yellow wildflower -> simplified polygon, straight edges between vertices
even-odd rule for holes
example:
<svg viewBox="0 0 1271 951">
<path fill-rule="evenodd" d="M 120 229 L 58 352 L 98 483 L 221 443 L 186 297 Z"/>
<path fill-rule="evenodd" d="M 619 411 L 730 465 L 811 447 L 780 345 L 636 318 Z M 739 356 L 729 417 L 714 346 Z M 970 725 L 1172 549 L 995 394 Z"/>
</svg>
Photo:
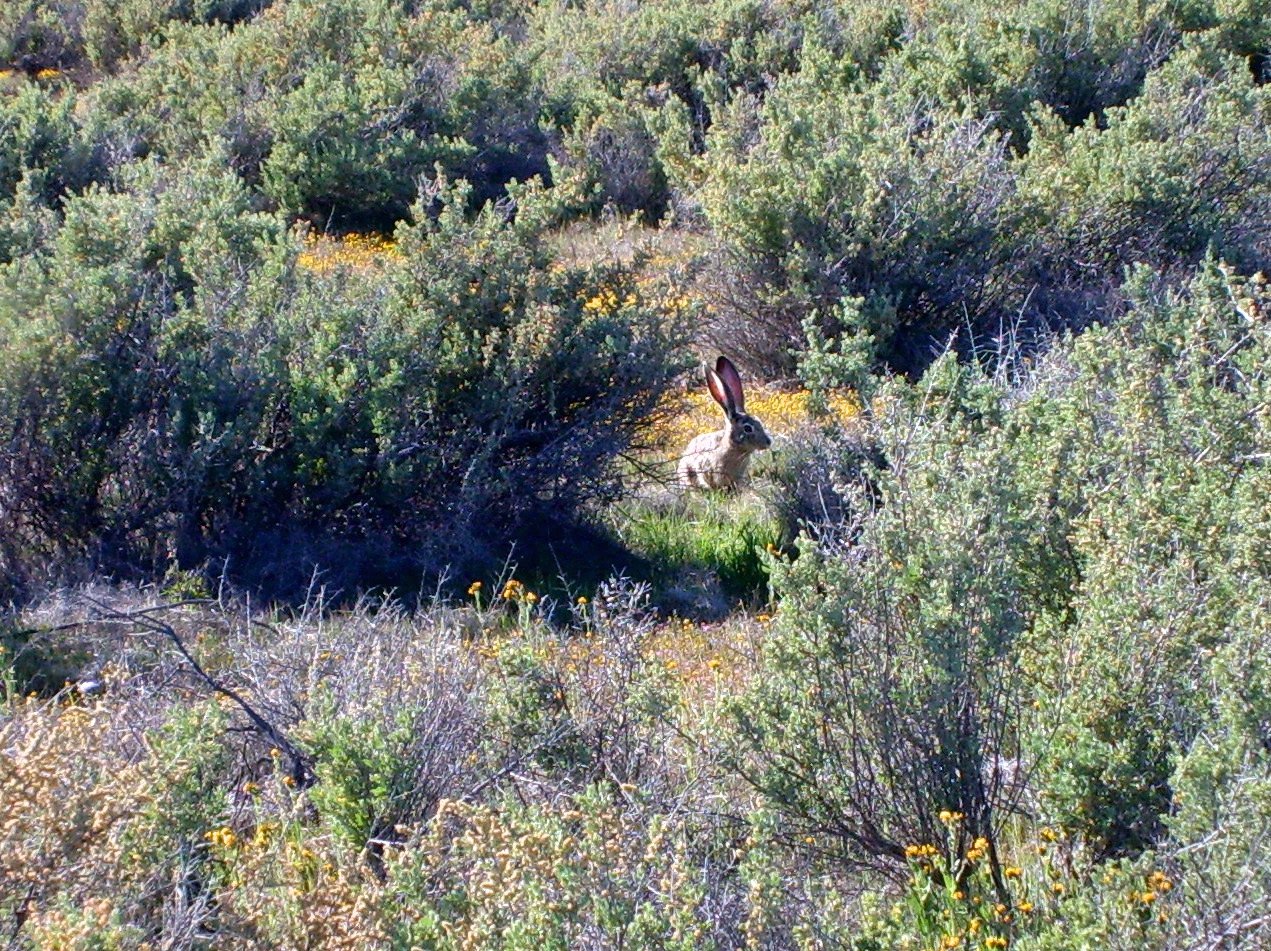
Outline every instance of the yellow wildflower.
<svg viewBox="0 0 1271 951">
<path fill-rule="evenodd" d="M 237 842 L 237 838 L 234 832 L 227 826 L 207 832 L 206 837 L 213 846 L 228 849 L 233 848 Z"/>
</svg>

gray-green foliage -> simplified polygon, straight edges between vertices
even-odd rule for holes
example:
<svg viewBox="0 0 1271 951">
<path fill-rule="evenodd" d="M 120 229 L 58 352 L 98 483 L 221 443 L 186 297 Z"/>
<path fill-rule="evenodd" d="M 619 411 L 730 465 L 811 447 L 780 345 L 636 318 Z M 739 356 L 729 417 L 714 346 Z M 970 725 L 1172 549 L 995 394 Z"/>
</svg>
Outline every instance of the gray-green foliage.
<svg viewBox="0 0 1271 951">
<path fill-rule="evenodd" d="M 64 219 L 44 243 L 0 268 L 0 325 L 4 335 L 0 395 L 6 429 L 2 466 L 6 508 L 18 515 L 4 546 L 12 571 L 32 557 L 103 559 L 119 568 L 190 564 L 232 551 L 242 567 L 269 573 L 287 544 L 322 534 L 327 544 L 364 543 L 403 560 L 378 570 L 431 567 L 477 558 L 529 519 L 569 518 L 579 504 L 618 485 L 607 462 L 622 449 L 670 376 L 674 337 L 657 308 L 635 293 L 627 266 L 592 269 L 556 265 L 541 238 L 554 212 L 540 190 L 524 190 L 517 202 L 466 217 L 466 190 L 443 188 L 397 235 L 397 251 L 377 267 L 316 273 L 296 266 L 296 245 L 277 217 L 253 213 L 242 181 L 222 170 L 181 171 L 150 163 L 117 189 L 95 188 L 66 204 Z M 583 306 L 603 287 L 620 288 L 620 308 L 598 311 Z M 331 564 L 344 561 L 330 549 L 303 556 Z"/>
<path fill-rule="evenodd" d="M 1224 662 L 1269 634 L 1261 607 L 1268 579 L 1266 554 L 1271 527 L 1265 500 L 1270 483 L 1264 455 L 1269 444 L 1266 295 L 1259 283 L 1228 279 L 1211 266 L 1195 280 L 1185 298 L 1154 287 L 1143 273 L 1134 280 L 1136 307 L 1127 326 L 1090 333 L 1072 347 L 1079 375 L 1067 395 L 1024 404 L 1038 431 L 1053 426 L 1066 434 L 1061 446 L 1072 472 L 1065 480 L 1080 517 L 1069 532 L 1082 569 L 1066 627 L 1054 633 L 1055 645 L 1041 699 L 1060 714 L 1055 748 L 1064 752 L 1048 761 L 1044 782 L 1053 809 L 1110 849 L 1139 846 L 1155 833 L 1170 804 L 1170 778 L 1177 756 L 1187 751 L 1211 718 L 1211 705 L 1226 706 L 1217 685 Z"/>
<path fill-rule="evenodd" d="M 1183 292 L 1170 291 L 1159 276 L 1140 270 L 1125 288 L 1133 307 L 1125 323 L 1068 340 L 1011 390 L 943 357 L 918 384 L 890 387 L 876 402 L 876 434 L 889 466 L 872 479 L 881 506 L 850 523 L 773 574 L 783 614 L 765 651 L 765 672 L 737 715 L 749 752 L 738 765 L 797 825 L 841 837 L 851 858 L 897 856 L 903 842 L 940 841 L 933 814 L 942 807 L 967 813 L 968 826 L 991 836 L 1014 797 L 1080 836 L 1100 854 L 1137 851 L 1177 830 L 1180 854 L 1225 849 L 1223 871 L 1250 901 L 1266 883 L 1248 872 L 1257 862 L 1257 840 L 1235 830 L 1241 820 L 1263 829 L 1268 817 L 1256 794 L 1237 805 L 1235 785 L 1255 791 L 1264 780 L 1266 707 L 1259 656 L 1268 640 L 1269 471 L 1268 299 L 1264 278 L 1242 279 L 1209 263 Z"/>
<path fill-rule="evenodd" d="M 746 0 L 480 6 L 371 0 L 146 4 L 22 3 L 1 24 L 16 64 L 107 69 L 59 120 L 74 143 L 45 187 L 56 197 L 140 156 L 216 156 L 243 177 L 254 198 L 309 220 L 385 230 L 407 215 L 418 184 L 436 168 L 472 183 L 474 204 L 500 196 L 509 182 L 539 176 L 582 189 L 567 206 L 576 215 L 609 205 L 657 219 L 667 210 L 707 226 L 717 275 L 709 287 L 717 310 L 705 335 L 754 364 L 789 373 L 809 314 L 828 314 L 840 298 L 864 297 L 871 308 L 895 307 L 895 323 L 864 328 L 877 337 L 879 361 L 919 371 L 956 331 L 962 353 L 1015 324 L 1021 340 L 1054 326 L 1080 326 L 1116 313 L 1124 302 L 1113 292 L 1127 263 L 1194 265 L 1210 243 L 1251 271 L 1268 257 L 1268 157 L 1265 79 L 1271 18 L 1250 0 L 1139 4 L 1034 0 L 1003 9 L 978 0 L 873 9 L 846 0 L 775 5 Z M 86 175 L 75 155 L 85 150 L 95 159 Z M 21 165 L 0 153 L 0 171 Z"/>
<path fill-rule="evenodd" d="M 763 675 L 735 715 L 751 757 L 743 756 L 741 768 L 802 829 L 834 839 L 846 860 L 865 862 L 901 859 L 906 844 L 944 839 L 936 815 L 945 808 L 966 814 L 955 848 L 965 848 L 975 836 L 994 836 L 1001 818 L 993 809 L 1017 797 L 1022 737 L 1035 718 L 1027 702 L 1030 687 L 1018 659 L 1031 653 L 1033 631 L 1065 581 L 1065 566 L 1050 546 L 1053 514 L 1044 493 L 1032 491 L 1034 478 L 1020 476 L 1000 391 L 947 356 L 911 392 L 895 385 L 881 399 L 891 405 L 877 423 L 889 468 L 874 475 L 880 505 L 816 543 L 806 539 L 798 559 L 774 563 L 773 585 L 783 608 L 763 652 Z"/>
<path fill-rule="evenodd" d="M 762 365 L 788 372 L 803 344 L 802 322 L 811 314 L 825 314 L 843 297 L 863 296 L 870 305 L 893 307 L 897 320 L 864 327 L 879 338 L 880 359 L 905 369 L 920 368 L 953 337 L 967 354 L 986 336 L 1029 338 L 1041 327 L 1082 326 L 1120 311 L 1124 303 L 1116 292 L 1124 265 L 1143 262 L 1181 275 L 1212 245 L 1249 271 L 1263 264 L 1271 250 L 1266 224 L 1271 193 L 1271 145 L 1266 87 L 1255 84 L 1246 60 L 1231 54 L 1217 30 L 1186 37 L 1167 30 L 1139 65 L 1130 91 L 1071 114 L 1072 100 L 1043 94 L 1011 71 L 1010 60 L 1043 26 L 1005 28 L 996 18 L 969 16 L 932 39 L 922 32 L 872 81 L 847 70 L 830 40 L 805 39 L 798 71 L 782 75 L 762 100 L 737 97 L 716 115 L 697 169 L 702 181 L 696 193 L 716 238 L 719 279 L 713 286 L 721 302 L 712 330 L 715 340 Z M 931 42 L 941 49 L 955 27 L 963 55 L 990 35 L 1005 61 L 989 56 L 966 76 L 939 57 L 920 55 Z M 1020 100 L 1012 106 L 980 88 L 990 80 Z"/>
<path fill-rule="evenodd" d="M 76 97 L 65 90 L 24 82 L 18 87 L 0 95 L 0 200 L 12 200 L 21 181 L 26 178 L 38 194 L 51 201 L 69 190 L 82 188 L 100 172 L 92 143 L 75 121 Z"/>
</svg>

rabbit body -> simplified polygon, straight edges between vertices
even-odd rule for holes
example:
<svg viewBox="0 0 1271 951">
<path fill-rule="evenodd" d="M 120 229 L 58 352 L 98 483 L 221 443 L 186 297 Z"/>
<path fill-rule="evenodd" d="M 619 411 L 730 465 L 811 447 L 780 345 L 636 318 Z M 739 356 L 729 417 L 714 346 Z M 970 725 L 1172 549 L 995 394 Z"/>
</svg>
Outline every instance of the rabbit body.
<svg viewBox="0 0 1271 951">
<path fill-rule="evenodd" d="M 729 360 L 721 355 L 714 371 L 707 369 L 707 384 L 712 395 L 724 411 L 725 421 L 721 430 L 700 435 L 692 439 L 682 454 L 677 467 L 678 482 L 682 487 L 734 490 L 744 484 L 751 454 L 770 447 L 771 441 L 760 421 L 744 412 L 744 395 L 739 375 Z"/>
</svg>

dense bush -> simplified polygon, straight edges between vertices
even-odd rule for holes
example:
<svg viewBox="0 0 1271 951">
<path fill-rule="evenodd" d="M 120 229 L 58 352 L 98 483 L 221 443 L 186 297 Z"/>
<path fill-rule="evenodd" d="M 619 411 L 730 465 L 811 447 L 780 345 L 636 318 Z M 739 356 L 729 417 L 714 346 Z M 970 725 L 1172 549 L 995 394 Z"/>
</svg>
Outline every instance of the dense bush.
<svg viewBox="0 0 1271 951">
<path fill-rule="evenodd" d="M 976 836 L 999 848 L 1015 810 L 1062 830 L 1097 856 L 1139 854 L 1151 846 L 1197 870 L 1197 848 L 1222 865 L 1204 877 L 1207 889 L 1235 888 L 1229 903 L 1187 906 L 1211 930 L 1232 923 L 1260 929 L 1252 914 L 1265 887 L 1257 840 L 1236 828 L 1266 829 L 1264 757 L 1252 737 L 1265 736 L 1266 708 L 1258 644 L 1267 644 L 1268 538 L 1268 295 L 1264 278 L 1242 279 L 1210 262 L 1181 294 L 1144 270 L 1125 289 L 1132 306 L 1125 323 L 1065 342 L 1011 389 L 942 357 L 917 384 L 888 387 L 876 401 L 875 433 L 889 464 L 871 480 L 881 504 L 789 563 L 775 563 L 774 586 L 783 607 L 753 687 L 735 706 L 743 746 L 737 768 L 759 788 L 795 834 L 830 838 L 846 859 L 908 869 L 921 842 L 953 873 Z M 991 852 L 993 880 L 1002 896 L 1012 889 Z M 1250 794 L 1236 807 L 1234 783 Z"/>
<path fill-rule="evenodd" d="M 22 179 L 28 179 L 28 187 L 47 201 L 53 202 L 69 191 L 81 189 L 104 171 L 92 143 L 74 121 L 76 98 L 62 89 L 25 83 L 10 94 L 0 96 L 0 200 L 13 199 Z"/>
<path fill-rule="evenodd" d="M 1078 376 L 1066 394 L 1023 404 L 1020 412 L 1033 428 L 1059 436 L 1070 473 L 1065 478 L 1082 517 L 1070 529 L 1082 576 L 1071 605 L 1072 621 L 1057 638 L 1042 697 L 1047 704 L 1065 696 L 1057 741 L 1065 754 L 1050 761 L 1043 783 L 1055 814 L 1109 850 L 1141 847 L 1152 840 L 1170 809 L 1170 775 L 1178 756 L 1190 748 L 1209 719 L 1216 659 L 1268 634 L 1258 615 L 1268 567 L 1259 554 L 1267 539 L 1267 352 L 1266 291 L 1261 284 L 1226 278 L 1212 266 L 1194 282 L 1186 298 L 1175 298 L 1139 276 L 1133 294 L 1136 304 L 1126 327 L 1085 335 L 1072 348 Z"/>
<path fill-rule="evenodd" d="M 401 569 L 478 563 L 526 523 L 544 528 L 618 486 L 609 462 L 628 444 L 673 370 L 671 316 L 638 292 L 626 267 L 592 269 L 557 265 L 540 239 L 552 212 L 540 191 L 524 190 L 516 206 L 490 207 L 469 221 L 464 189 L 442 189 L 375 265 L 314 271 L 297 265 L 296 250 L 277 219 L 251 213 L 239 179 L 223 172 L 183 173 L 150 165 L 122 190 L 94 189 L 67 203 L 64 221 L 44 245 L 3 267 L 4 364 L 0 394 L 6 428 L 2 502 L 14 528 L 4 539 L 7 570 L 83 557 L 117 569 L 156 570 L 226 557 L 260 581 L 295 559 L 339 568 L 342 543 L 366 544 L 365 567 L 377 572 L 372 549 Z"/>
<path fill-rule="evenodd" d="M 828 839 L 844 860 L 865 864 L 893 862 L 902 867 L 911 843 L 944 843 L 938 814 L 953 810 L 966 818 L 947 845 L 956 856 L 981 836 L 993 842 L 1003 820 L 999 810 L 1013 808 L 1032 764 L 1021 759 L 1024 738 L 1037 718 L 1028 700 L 1033 690 L 1019 659 L 1032 653 L 1033 631 L 1070 584 L 1073 572 L 1054 543 L 1054 518 L 1043 492 L 1029 491 L 1040 477 L 1018 472 L 999 392 L 947 358 L 934 366 L 920 390 L 879 397 L 895 403 L 877 422 L 889 468 L 873 475 L 881 504 L 873 511 L 858 498 L 855 522 L 844 523 L 817 544 L 805 539 L 798 559 L 775 558 L 773 584 L 783 607 L 761 656 L 763 673 L 736 712 L 739 731 L 754 754 L 738 765 L 802 834 Z"/>
<path fill-rule="evenodd" d="M 978 2 L 888 8 L 867 16 L 851 4 L 663 0 L 650 4 L 402 5 L 379 0 L 295 1 L 273 4 L 69 5 L 60 20 L 43 4 L 26 4 L 8 26 L 12 49 L 63 47 L 115 75 L 90 85 L 56 140 L 74 139 L 69 168 L 46 185 L 55 197 L 101 175 L 76 171 L 76 149 L 115 164 L 153 153 L 172 161 L 211 153 L 240 173 L 255 199 L 316 222 L 391 230 L 437 165 L 472 184 L 474 204 L 500 197 L 510 181 L 554 177 L 582 190 L 567 206 L 577 215 L 610 207 L 657 221 L 668 211 L 705 226 L 710 244 L 712 319 L 699 335 L 772 372 L 790 373 L 809 315 L 835 333 L 829 314 L 842 297 L 865 297 L 863 329 L 877 337 L 881 362 L 920 371 L 956 332 L 964 355 L 1012 326 L 1018 339 L 1108 318 L 1124 305 L 1115 293 L 1125 263 L 1194 265 L 1211 242 L 1249 271 L 1268 257 L 1265 76 L 1271 19 L 1253 3 L 1148 4 L 1128 13 L 1118 4 L 1034 0 L 1003 12 Z M 874 324 L 871 314 L 895 312 L 895 323 Z M 38 38 L 63 21 L 61 38 Z"/>
<path fill-rule="evenodd" d="M 1105 108 L 1073 130 L 1039 98 L 1020 113 L 1028 135 L 1003 133 L 996 112 L 932 96 L 889 77 L 868 85 L 842 78 L 832 48 L 805 43 L 799 73 L 786 75 L 758 108 L 736 107 L 712 127 L 700 197 L 717 242 L 717 279 L 709 283 L 720 305 L 711 329 L 712 340 L 773 371 L 788 372 L 804 342 L 804 320 L 813 315 L 831 332 L 864 332 L 876 336 L 881 360 L 903 369 L 920 369 L 955 336 L 966 354 L 992 336 L 1026 342 L 1044 328 L 1078 327 L 1119 313 L 1122 268 L 1133 261 L 1186 271 L 1213 245 L 1250 270 L 1271 257 L 1267 209 L 1271 183 L 1266 91 L 1253 83 L 1246 66 L 1204 37 L 1185 44 L 1145 78 L 1140 96 Z M 827 317 L 840 299 L 859 296 L 867 302 L 858 325 L 841 330 Z M 935 69 L 918 61 L 906 69 Z"/>
</svg>

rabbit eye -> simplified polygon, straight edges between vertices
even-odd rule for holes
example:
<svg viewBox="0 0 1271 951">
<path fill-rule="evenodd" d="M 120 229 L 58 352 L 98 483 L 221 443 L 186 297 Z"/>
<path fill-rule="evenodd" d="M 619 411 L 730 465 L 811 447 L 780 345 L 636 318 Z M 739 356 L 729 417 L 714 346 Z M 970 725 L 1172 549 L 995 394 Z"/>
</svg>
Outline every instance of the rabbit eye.
<svg viewBox="0 0 1271 951">
<path fill-rule="evenodd" d="M 748 435 L 753 434 L 754 430 L 753 425 L 749 423 L 745 423 L 743 426 L 743 431 Z"/>
</svg>

